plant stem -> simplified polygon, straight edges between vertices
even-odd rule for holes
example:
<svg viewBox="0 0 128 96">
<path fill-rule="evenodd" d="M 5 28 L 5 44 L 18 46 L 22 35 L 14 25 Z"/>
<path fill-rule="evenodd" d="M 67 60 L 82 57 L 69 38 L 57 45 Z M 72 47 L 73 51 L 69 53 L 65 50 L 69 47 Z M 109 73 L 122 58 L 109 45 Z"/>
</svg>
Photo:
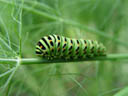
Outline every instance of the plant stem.
<svg viewBox="0 0 128 96">
<path fill-rule="evenodd" d="M 17 59 L 5 58 L 0 58 L 0 64 L 10 64 L 11 63 L 12 64 L 17 62 Z"/>
<path fill-rule="evenodd" d="M 45 59 L 33 58 L 21 58 L 20 63 L 22 65 L 37 64 L 50 64 L 59 63 L 63 63 L 68 62 L 66 63 L 71 62 L 79 62 L 83 61 L 81 62 L 88 61 L 95 61 L 100 60 L 98 61 L 103 60 L 119 60 L 128 59 L 128 54 L 109 54 L 106 56 L 102 56 L 98 57 L 90 58 L 83 60 L 60 60 L 62 59 L 58 60 L 49 60 Z M 8 59 L 0 58 L 0 64 L 13 64 L 17 62 L 17 59 Z"/>
</svg>

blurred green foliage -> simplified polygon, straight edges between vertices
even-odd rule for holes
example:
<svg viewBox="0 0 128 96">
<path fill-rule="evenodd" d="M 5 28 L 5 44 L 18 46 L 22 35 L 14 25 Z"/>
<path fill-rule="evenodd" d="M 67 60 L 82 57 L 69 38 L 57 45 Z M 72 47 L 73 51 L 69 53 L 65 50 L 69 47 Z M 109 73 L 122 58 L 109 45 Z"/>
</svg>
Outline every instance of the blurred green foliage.
<svg viewBox="0 0 128 96">
<path fill-rule="evenodd" d="M 128 37 L 127 33 L 128 29 L 128 0 L 0 0 L 0 58 L 16 58 L 20 54 L 22 58 L 38 58 L 35 54 L 35 46 L 39 39 L 45 35 L 54 34 L 62 35 L 67 37 L 74 38 L 90 39 L 97 40 L 103 43 L 107 48 L 107 53 L 127 53 L 128 43 L 127 44 Z M 12 71 L 10 71 L 15 65 L 11 66 L 8 61 L 7 65 L 0 64 L 0 86 L 1 90 L 6 84 L 7 86 L 4 92 L 0 90 L 0 96 L 63 96 L 112 96 L 116 94 L 115 96 L 128 96 L 128 87 L 127 89 L 128 80 L 127 76 L 128 74 L 127 67 L 128 69 L 127 60 L 125 61 L 101 61 L 69 63 L 41 65 L 23 65 L 19 67 L 19 68 L 11 80 L 9 80 Z M 19 17 L 22 16 L 22 18 Z M 10 83 L 7 82 L 10 81 Z"/>
</svg>

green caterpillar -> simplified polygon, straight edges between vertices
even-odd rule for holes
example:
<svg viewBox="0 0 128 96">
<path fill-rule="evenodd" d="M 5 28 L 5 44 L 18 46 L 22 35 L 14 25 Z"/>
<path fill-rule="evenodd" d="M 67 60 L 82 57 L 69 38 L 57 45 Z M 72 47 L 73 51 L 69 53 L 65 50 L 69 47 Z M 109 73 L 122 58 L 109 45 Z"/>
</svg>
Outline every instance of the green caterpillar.
<svg viewBox="0 0 128 96">
<path fill-rule="evenodd" d="M 75 39 L 71 39 L 66 37 L 55 35 L 48 35 L 50 36 L 46 36 L 40 39 L 36 46 L 36 53 L 39 57 L 40 56 L 44 58 L 51 59 L 83 59 L 96 57 L 101 56 L 105 56 L 106 54 L 106 49 L 103 44 L 99 43 L 96 41 L 91 40 L 87 40 L 79 39 L 80 40 Z"/>
</svg>

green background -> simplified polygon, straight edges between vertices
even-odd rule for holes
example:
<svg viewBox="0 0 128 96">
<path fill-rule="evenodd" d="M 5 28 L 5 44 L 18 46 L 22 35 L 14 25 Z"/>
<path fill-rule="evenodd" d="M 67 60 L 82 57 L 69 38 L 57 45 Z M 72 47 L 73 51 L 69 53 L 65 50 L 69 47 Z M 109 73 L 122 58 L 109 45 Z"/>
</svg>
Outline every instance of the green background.
<svg viewBox="0 0 128 96">
<path fill-rule="evenodd" d="M 0 58 L 12 59 L 20 57 L 21 58 L 38 58 L 35 53 L 35 48 L 36 44 L 43 36 L 52 34 L 61 35 L 72 38 L 81 39 L 88 39 L 97 40 L 101 42 L 106 46 L 107 50 L 107 54 L 123 53 L 127 53 L 128 45 L 128 10 L 128 0 L 0 0 Z M 64 63 L 59 63 L 43 64 L 21 65 L 14 71 L 10 71 L 14 69 L 17 64 L 11 64 L 8 60 L 7 64 L 0 64 L 0 96 L 127 96 L 128 94 L 128 68 L 128 60 L 115 60 L 113 61 L 110 60 L 106 61 L 88 61 L 84 62 Z"/>
</svg>

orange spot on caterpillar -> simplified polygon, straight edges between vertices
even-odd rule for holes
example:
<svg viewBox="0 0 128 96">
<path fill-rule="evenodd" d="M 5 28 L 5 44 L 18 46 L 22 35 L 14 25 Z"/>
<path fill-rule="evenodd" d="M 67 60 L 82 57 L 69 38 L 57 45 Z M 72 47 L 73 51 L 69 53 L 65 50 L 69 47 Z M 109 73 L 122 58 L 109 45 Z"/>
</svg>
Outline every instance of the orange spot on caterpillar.
<svg viewBox="0 0 128 96">
<path fill-rule="evenodd" d="M 63 48 L 63 52 L 67 51 L 65 50 L 67 49 Z"/>
<path fill-rule="evenodd" d="M 58 48 L 58 52 L 60 49 L 61 48 Z"/>
<path fill-rule="evenodd" d="M 41 50 L 43 47 L 44 46 L 40 46 Z"/>
</svg>

